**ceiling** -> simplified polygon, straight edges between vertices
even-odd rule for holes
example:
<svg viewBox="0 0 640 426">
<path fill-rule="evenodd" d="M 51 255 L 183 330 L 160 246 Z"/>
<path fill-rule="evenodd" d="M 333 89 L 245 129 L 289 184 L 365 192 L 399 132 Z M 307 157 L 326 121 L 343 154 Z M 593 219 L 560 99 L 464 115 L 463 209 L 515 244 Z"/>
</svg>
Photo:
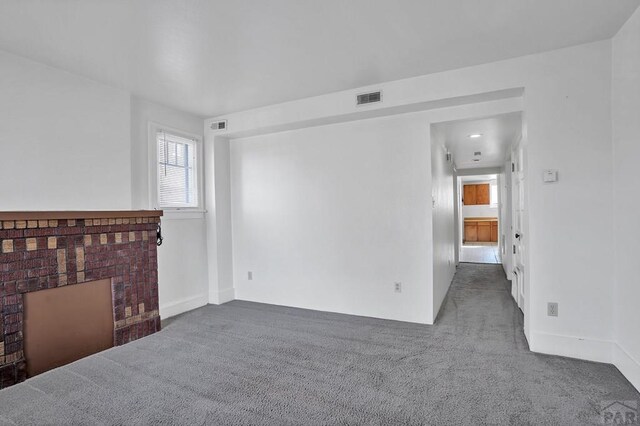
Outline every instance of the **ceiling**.
<svg viewBox="0 0 640 426">
<path fill-rule="evenodd" d="M 102 82 L 128 90 L 138 96 L 203 116 L 212 116 L 367 85 L 504 59 L 612 37 L 638 6 L 639 0 L 291 0 L 1 0 L 0 5 L 0 48 Z"/>
<path fill-rule="evenodd" d="M 440 135 L 445 145 L 453 155 L 453 159 L 457 169 L 499 167 L 503 165 L 508 151 L 512 143 L 516 141 L 522 133 L 522 122 L 521 113 L 517 112 L 480 119 L 441 123 L 434 125 L 435 129 Z M 469 135 L 479 134 L 483 136 L 476 138 L 470 138 Z M 482 152 L 478 157 L 475 152 Z M 476 162 L 475 158 L 481 160 Z"/>
</svg>

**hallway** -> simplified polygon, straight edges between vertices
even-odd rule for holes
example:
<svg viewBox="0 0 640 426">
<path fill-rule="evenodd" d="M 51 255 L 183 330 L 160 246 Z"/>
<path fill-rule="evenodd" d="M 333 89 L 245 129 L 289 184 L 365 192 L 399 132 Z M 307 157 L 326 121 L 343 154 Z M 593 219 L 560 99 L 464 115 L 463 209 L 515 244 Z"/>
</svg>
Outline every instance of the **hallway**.
<svg viewBox="0 0 640 426">
<path fill-rule="evenodd" d="M 433 326 L 285 307 L 236 300 L 219 306 L 209 305 L 168 320 L 160 332 L 50 371 L 0 392 L 0 424 L 77 424 L 183 423 L 206 424 L 513 424 L 583 425 L 600 423 L 599 411 L 603 401 L 616 400 L 629 401 L 640 400 L 640 396 L 614 366 L 529 352 L 522 330 L 522 316 L 511 298 L 501 265 L 460 265 L 438 320 Z"/>
<path fill-rule="evenodd" d="M 499 248 L 498 244 L 478 243 L 468 243 L 461 246 L 460 255 L 460 262 L 471 263 L 500 264 L 501 260 Z"/>
<path fill-rule="evenodd" d="M 565 425 L 602 424 L 599 411 L 603 401 L 615 400 L 640 401 L 640 395 L 614 366 L 562 357 L 537 354 L 529 351 L 523 331 L 523 317 L 510 294 L 510 283 L 506 279 L 501 265 L 488 265 L 466 263 L 459 266 L 435 327 L 435 335 L 452 334 L 447 340 L 451 366 L 447 378 L 452 398 L 446 405 L 453 405 L 457 402 L 468 409 L 468 423 L 515 424 L 561 424 Z M 448 407 L 455 412 L 463 408 Z M 505 411 L 512 414 L 505 418 Z"/>
</svg>

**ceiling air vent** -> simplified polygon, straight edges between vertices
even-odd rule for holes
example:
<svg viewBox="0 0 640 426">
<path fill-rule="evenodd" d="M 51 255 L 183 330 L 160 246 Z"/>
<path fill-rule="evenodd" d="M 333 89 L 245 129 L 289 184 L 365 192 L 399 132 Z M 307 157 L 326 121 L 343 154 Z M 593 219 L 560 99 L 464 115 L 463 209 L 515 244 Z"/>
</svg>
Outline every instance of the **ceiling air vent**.
<svg viewBox="0 0 640 426">
<path fill-rule="evenodd" d="M 221 121 L 213 122 L 211 125 L 211 129 L 215 131 L 224 130 L 228 129 L 227 128 L 227 120 L 223 120 Z"/>
<path fill-rule="evenodd" d="M 378 91 L 377 92 L 373 92 L 364 94 L 357 95 L 357 105 L 362 105 L 372 103 L 380 102 L 381 100 L 381 93 L 382 92 Z"/>
</svg>

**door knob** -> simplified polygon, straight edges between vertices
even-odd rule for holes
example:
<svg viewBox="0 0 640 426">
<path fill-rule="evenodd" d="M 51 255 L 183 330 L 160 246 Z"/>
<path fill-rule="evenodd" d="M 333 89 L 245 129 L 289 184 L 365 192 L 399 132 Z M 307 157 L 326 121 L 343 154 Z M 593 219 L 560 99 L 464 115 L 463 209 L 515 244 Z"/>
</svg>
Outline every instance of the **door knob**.
<svg viewBox="0 0 640 426">
<path fill-rule="evenodd" d="M 515 234 L 515 238 L 519 239 L 521 236 L 521 234 L 517 233 Z"/>
</svg>

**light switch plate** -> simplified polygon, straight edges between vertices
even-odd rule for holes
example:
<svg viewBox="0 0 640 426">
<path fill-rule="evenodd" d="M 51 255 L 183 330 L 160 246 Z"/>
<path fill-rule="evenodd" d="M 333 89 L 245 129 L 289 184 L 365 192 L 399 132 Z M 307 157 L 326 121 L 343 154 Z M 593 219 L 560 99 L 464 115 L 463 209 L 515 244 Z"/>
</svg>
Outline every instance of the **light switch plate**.
<svg viewBox="0 0 640 426">
<path fill-rule="evenodd" d="M 543 176 L 543 180 L 546 184 L 547 183 L 557 182 L 558 178 L 558 171 L 549 169 L 550 170 L 545 170 Z"/>
</svg>

